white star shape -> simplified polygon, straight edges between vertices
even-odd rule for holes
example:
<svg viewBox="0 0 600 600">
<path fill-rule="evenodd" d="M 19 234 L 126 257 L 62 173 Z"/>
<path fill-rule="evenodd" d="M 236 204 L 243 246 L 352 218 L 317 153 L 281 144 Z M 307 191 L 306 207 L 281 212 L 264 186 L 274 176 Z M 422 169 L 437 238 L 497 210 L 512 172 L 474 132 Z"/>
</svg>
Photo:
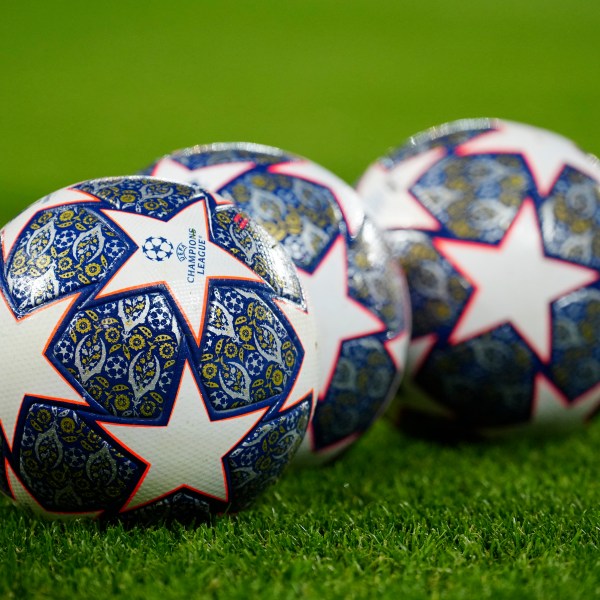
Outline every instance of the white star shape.
<svg viewBox="0 0 600 600">
<path fill-rule="evenodd" d="M 600 405 L 600 384 L 596 385 L 589 390 L 570 402 L 564 394 L 544 374 L 537 374 L 534 381 L 534 385 L 531 418 L 529 422 L 521 424 L 499 428 L 487 429 L 481 429 L 481 433 L 493 438 L 508 434 L 521 434 L 528 431 L 541 434 L 573 431 L 582 425 L 595 414 Z"/>
<path fill-rule="evenodd" d="M 185 184 L 195 184 L 207 190 L 217 192 L 230 182 L 246 172 L 254 168 L 255 163 L 251 161 L 224 163 L 199 167 L 194 169 L 190 168 L 171 158 L 166 157 L 157 162 L 152 172 L 152 176 L 167 180 Z"/>
<path fill-rule="evenodd" d="M 488 244 L 438 238 L 434 240 L 434 245 L 472 285 L 475 289 L 449 339 L 450 343 L 456 344 L 481 334 L 503 323 L 511 323 L 520 335 L 543 362 L 549 362 L 551 355 L 551 303 L 562 295 L 592 283 L 598 279 L 598 271 L 566 261 L 545 256 L 542 237 L 535 206 L 531 200 L 526 199 L 498 247 Z"/>
<path fill-rule="evenodd" d="M 204 314 L 207 305 L 208 283 L 210 279 L 234 279 L 264 283 L 262 279 L 243 262 L 210 240 L 208 234 L 208 218 L 204 199 L 200 200 L 185 208 L 166 222 L 139 214 L 113 210 L 101 210 L 104 214 L 130 237 L 138 248 L 105 285 L 97 297 L 102 297 L 124 291 L 164 284 L 171 291 L 171 296 L 178 305 L 199 345 Z M 142 249 L 144 242 L 150 237 L 165 237 L 176 249 L 179 243 L 188 244 L 188 233 L 190 229 L 195 229 L 197 238 L 206 241 L 206 255 L 204 263 L 204 274 L 197 274 L 190 278 L 188 274 L 188 260 L 181 262 L 177 257 L 175 252 L 167 259 L 160 262 L 153 261 L 146 257 Z"/>
<path fill-rule="evenodd" d="M 316 333 L 312 307 L 306 310 L 291 302 L 283 300 L 274 300 L 277 304 L 294 330 L 303 347 L 304 355 L 292 388 L 280 410 L 282 412 L 298 404 L 309 395 L 311 396 L 311 414 L 315 407 L 316 401 L 317 367 L 317 356 Z"/>
<path fill-rule="evenodd" d="M 179 389 L 168 422 L 165 426 L 114 423 L 108 422 L 99 423 L 115 440 L 148 465 L 142 479 L 125 505 L 126 509 L 132 509 L 164 497 L 184 487 L 223 501 L 229 501 L 229 491 L 223 458 L 245 438 L 258 423 L 269 409 L 265 408 L 235 417 L 211 420 L 200 390 L 186 361 Z"/>
<path fill-rule="evenodd" d="M 600 166 L 597 160 L 581 150 L 570 140 L 560 135 L 535 127 L 508 121 L 498 121 L 497 129 L 483 133 L 458 147 L 456 151 L 459 156 L 468 156 L 476 154 L 518 154 L 522 155 L 530 170 L 540 194 L 544 196 L 549 194 L 566 166 L 570 166 L 600 182 Z"/>
<path fill-rule="evenodd" d="M 51 194 L 43 198 L 32 204 L 6 225 L 1 232 L 2 236 L 3 256 L 6 261 L 16 241 L 26 226 L 36 214 L 41 211 L 69 204 L 74 204 L 95 202 L 99 202 L 98 198 L 90 195 L 83 191 L 65 188 Z"/>
<path fill-rule="evenodd" d="M 378 225 L 385 230 L 408 229 L 416 229 L 428 231 L 435 231 L 440 229 L 440 223 L 421 203 L 410 191 L 412 187 L 426 171 L 446 155 L 445 148 L 437 147 L 409 158 L 400 162 L 388 170 L 377 163 L 373 164 L 365 173 L 356 187 L 368 206 L 369 213 Z"/>
<path fill-rule="evenodd" d="M 410 338 L 408 330 L 403 330 L 398 335 L 391 339 L 384 342 L 384 346 L 386 349 L 394 364 L 396 371 L 403 373 L 406 365 L 407 353 Z"/>
<path fill-rule="evenodd" d="M 2 380 L 2 392 L 0 396 L 0 424 L 10 448 L 12 448 L 17 421 L 25 394 L 45 399 L 67 401 L 88 407 L 88 405 L 55 368 L 44 355 L 56 330 L 73 302 L 73 298 L 60 300 L 36 311 L 22 319 L 16 319 L 2 292 L 0 292 L 0 328 L 4 341 L 0 346 L 0 364 L 5 365 Z"/>
<path fill-rule="evenodd" d="M 535 379 L 534 390 L 534 398 L 532 414 L 532 426 L 543 428 L 556 427 L 567 428 L 580 425 L 600 407 L 600 384 L 595 386 L 569 403 L 566 397 L 555 385 L 542 374 L 538 374 Z"/>
<path fill-rule="evenodd" d="M 373 313 L 350 296 L 348 286 L 346 245 L 344 239 L 340 234 L 314 272 L 310 274 L 301 269 L 298 270 L 302 284 L 314 304 L 314 311 L 319 339 L 318 353 L 319 359 L 319 398 L 324 397 L 334 373 L 343 342 L 347 340 L 379 333 L 386 329 L 385 324 Z"/>
<path fill-rule="evenodd" d="M 17 505 L 28 509 L 34 513 L 42 515 L 47 518 L 66 518 L 70 517 L 85 518 L 95 518 L 99 516 L 102 511 L 90 512 L 62 512 L 48 511 L 34 498 L 7 461 L 5 461 L 7 478 L 9 487 L 14 500 Z"/>
<path fill-rule="evenodd" d="M 423 365 L 431 351 L 437 342 L 438 338 L 437 334 L 428 334 L 415 338 L 411 339 L 408 352 L 407 369 L 409 374 L 413 375 L 418 372 Z"/>
<path fill-rule="evenodd" d="M 302 179 L 327 188 L 335 197 L 346 222 L 349 234 L 353 236 L 358 232 L 364 220 L 364 208 L 360 197 L 354 189 L 341 179 L 323 167 L 311 161 L 303 160 L 293 162 L 279 163 L 268 168 L 269 172 Z"/>
</svg>

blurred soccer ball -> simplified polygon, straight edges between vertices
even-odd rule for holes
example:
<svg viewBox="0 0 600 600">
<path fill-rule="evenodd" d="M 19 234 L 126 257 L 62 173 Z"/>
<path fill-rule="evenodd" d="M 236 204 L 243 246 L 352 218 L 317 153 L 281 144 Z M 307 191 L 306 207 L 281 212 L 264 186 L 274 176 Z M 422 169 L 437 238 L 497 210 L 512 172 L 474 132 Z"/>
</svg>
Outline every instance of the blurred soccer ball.
<svg viewBox="0 0 600 600">
<path fill-rule="evenodd" d="M 394 394 L 403 372 L 410 329 L 409 303 L 403 275 L 391 258 L 378 230 L 371 220 L 365 217 L 361 202 L 353 189 L 329 171 L 310 161 L 275 148 L 250 144 L 229 143 L 200 146 L 176 152 L 159 160 L 144 172 L 164 178 L 199 184 L 230 198 L 261 223 L 289 253 L 299 270 L 301 280 L 314 304 L 318 332 L 320 378 L 318 403 L 306 441 L 298 455 L 306 461 L 320 461 L 336 456 L 367 430 Z"/>
<path fill-rule="evenodd" d="M 293 263 L 262 229 L 225 200 L 197 188 L 147 178 L 131 177 L 87 181 L 50 195 L 29 207 L 1 231 L 2 253 L 0 320 L 4 369 L 0 401 L 1 447 L 0 488 L 18 503 L 47 515 L 137 518 L 203 518 L 217 512 L 244 507 L 278 476 L 300 445 L 312 413 L 316 380 L 315 329 Z"/>
<path fill-rule="evenodd" d="M 599 162 L 559 135 L 538 128 L 500 120 L 482 119 L 449 123 L 416 136 L 368 167 L 357 187 L 408 276 L 413 312 L 413 336 L 409 352 L 409 369 L 413 386 L 402 412 L 432 415 L 431 423 L 445 422 L 463 429 L 489 432 L 529 429 L 561 429 L 582 423 L 596 411 L 600 400 L 600 175 Z"/>
</svg>

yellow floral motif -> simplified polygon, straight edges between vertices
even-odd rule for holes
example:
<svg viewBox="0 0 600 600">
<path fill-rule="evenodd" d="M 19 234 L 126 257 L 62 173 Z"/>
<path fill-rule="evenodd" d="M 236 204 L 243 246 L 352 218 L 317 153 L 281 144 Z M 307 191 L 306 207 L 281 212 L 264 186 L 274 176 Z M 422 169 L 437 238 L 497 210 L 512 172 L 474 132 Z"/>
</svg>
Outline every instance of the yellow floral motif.
<svg viewBox="0 0 600 600">
<path fill-rule="evenodd" d="M 82 333 L 83 334 L 89 332 L 91 329 L 91 325 L 90 321 L 86 318 L 80 318 L 76 323 L 75 328 L 78 333 Z"/>
<path fill-rule="evenodd" d="M 115 404 L 115 408 L 119 411 L 124 411 L 128 409 L 130 405 L 130 401 L 128 397 L 124 394 L 120 394 L 116 396 L 114 404 Z"/>
<path fill-rule="evenodd" d="M 207 379 L 212 379 L 216 376 L 218 371 L 216 366 L 214 363 L 210 363 L 203 366 L 202 371 L 203 377 Z"/>
<path fill-rule="evenodd" d="M 129 341 L 129 345 L 132 349 L 137 351 L 141 350 L 145 347 L 146 343 L 144 339 L 141 335 L 137 334 L 133 335 L 132 335 Z"/>
<path fill-rule="evenodd" d="M 58 266 L 59 270 L 64 271 L 71 268 L 73 263 L 72 259 L 69 257 L 62 257 L 58 262 Z"/>
<path fill-rule="evenodd" d="M 272 379 L 273 383 L 277 386 L 279 386 L 283 383 L 284 377 L 282 372 L 278 369 L 272 373 Z"/>
<path fill-rule="evenodd" d="M 85 271 L 87 275 L 91 277 L 95 277 L 99 275 L 100 274 L 102 270 L 101 266 L 96 263 L 91 263 L 85 267 Z"/>
<path fill-rule="evenodd" d="M 68 417 L 64 417 L 60 422 L 60 426 L 62 430 L 66 433 L 72 433 L 75 429 L 75 424 L 74 420 Z"/>
<path fill-rule="evenodd" d="M 240 328 L 239 333 L 238 331 L 241 340 L 245 342 L 251 341 L 252 337 L 252 329 L 248 326 L 245 325 Z"/>
<path fill-rule="evenodd" d="M 120 334 L 119 330 L 115 327 L 111 327 L 106 330 L 105 335 L 106 340 L 110 343 L 113 344 L 118 342 L 120 338 Z"/>
<path fill-rule="evenodd" d="M 159 353 L 162 358 L 167 359 L 172 358 L 175 352 L 175 350 L 172 344 L 166 343 L 161 345 L 159 349 Z"/>
<path fill-rule="evenodd" d="M 38 257 L 35 263 L 38 268 L 42 270 L 49 266 L 51 262 L 51 259 L 49 255 L 43 254 Z"/>
</svg>

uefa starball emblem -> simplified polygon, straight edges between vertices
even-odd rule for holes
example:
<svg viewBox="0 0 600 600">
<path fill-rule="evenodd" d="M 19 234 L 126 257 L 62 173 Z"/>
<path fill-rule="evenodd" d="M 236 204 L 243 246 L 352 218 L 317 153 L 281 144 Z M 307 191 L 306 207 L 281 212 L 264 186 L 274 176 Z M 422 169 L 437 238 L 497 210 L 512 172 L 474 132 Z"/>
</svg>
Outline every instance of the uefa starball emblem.
<svg viewBox="0 0 600 600">
<path fill-rule="evenodd" d="M 170 258 L 173 253 L 173 244 L 163 237 L 148 237 L 142 246 L 142 250 L 145 256 L 150 260 L 158 262 L 161 262 Z"/>
<path fill-rule="evenodd" d="M 263 229 L 249 220 L 228 202 L 199 189 L 146 178 L 132 177 L 88 181 L 57 192 L 31 206 L 2 230 L 2 257 L 0 319 L 5 360 L 14 366 L 4 377 L 0 400 L 1 448 L 0 489 L 18 503 L 46 515 L 138 519 L 207 517 L 217 512 L 246 507 L 264 488 L 277 479 L 301 443 L 312 412 L 316 380 L 314 326 L 293 264 Z"/>
<path fill-rule="evenodd" d="M 370 166 L 357 186 L 374 217 L 383 228 L 394 253 L 407 272 L 413 309 L 413 336 L 409 352 L 409 368 L 414 389 L 401 407 L 401 415 L 428 415 L 429 423 L 484 433 L 569 430 L 594 416 L 600 403 L 600 346 L 597 333 L 600 327 L 600 253 L 600 162 L 560 135 L 530 126 L 500 120 L 478 119 L 446 124 L 414 137 Z"/>
</svg>

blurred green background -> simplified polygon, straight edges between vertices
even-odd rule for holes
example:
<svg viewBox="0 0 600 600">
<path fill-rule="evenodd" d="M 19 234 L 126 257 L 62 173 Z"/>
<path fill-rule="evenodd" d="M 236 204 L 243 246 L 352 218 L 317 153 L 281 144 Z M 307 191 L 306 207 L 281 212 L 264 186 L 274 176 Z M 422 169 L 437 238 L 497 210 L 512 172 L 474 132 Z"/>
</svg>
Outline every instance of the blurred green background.
<svg viewBox="0 0 600 600">
<path fill-rule="evenodd" d="M 596 0 L 486 0 L 401 2 L 394 0 L 121 1 L 88 2 L 3 1 L 0 22 L 0 219 L 3 223 L 44 194 L 82 179 L 132 173 L 173 149 L 217 141 L 251 141 L 280 146 L 316 160 L 352 182 L 374 158 L 412 134 L 430 126 L 462 117 L 495 116 L 536 124 L 565 134 L 593 153 L 600 153 L 600 3 Z M 0 598 L 94 597 L 101 598 L 260 597 L 521 598 L 588 598 L 600 595 L 598 448 L 600 444 L 599 420 L 583 434 L 541 444 L 534 440 L 491 446 L 446 447 L 406 438 L 382 422 L 331 469 L 290 473 L 251 510 L 236 517 L 219 519 L 213 528 L 131 531 L 88 523 L 60 526 L 25 517 L 4 502 L 0 503 Z"/>
<path fill-rule="evenodd" d="M 130 173 L 144 166 L 157 156 L 196 143 L 242 140 L 277 145 L 312 158 L 353 182 L 370 161 L 408 136 L 424 128 L 460 117 L 497 116 L 542 125 L 573 138 L 590 151 L 600 152 L 599 3 L 592 0 L 506 0 L 499 2 L 488 0 L 398 2 L 394 0 L 351 0 L 159 1 L 107 0 L 98 3 L 73 1 L 3 2 L 0 26 L 0 186 L 4 221 L 26 204 L 55 189 L 86 178 Z"/>
</svg>

